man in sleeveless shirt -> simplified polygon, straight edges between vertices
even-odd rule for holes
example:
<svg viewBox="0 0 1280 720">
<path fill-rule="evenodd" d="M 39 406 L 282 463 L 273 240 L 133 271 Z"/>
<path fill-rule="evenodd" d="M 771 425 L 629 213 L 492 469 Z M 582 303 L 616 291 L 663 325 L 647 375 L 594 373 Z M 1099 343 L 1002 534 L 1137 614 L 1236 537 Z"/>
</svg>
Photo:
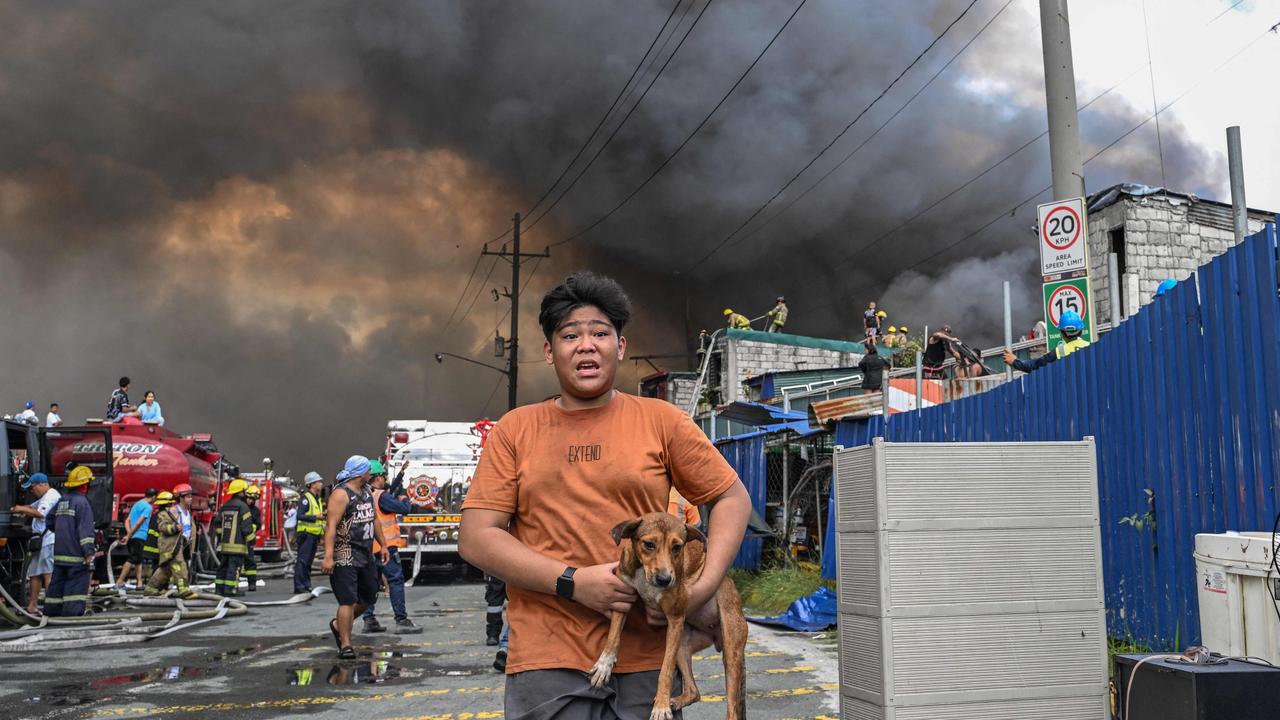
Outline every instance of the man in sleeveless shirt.
<svg viewBox="0 0 1280 720">
<path fill-rule="evenodd" d="M 376 539 L 379 547 L 377 561 L 385 564 L 390 559 L 381 528 L 375 521 L 376 517 L 372 496 L 367 486 L 370 473 L 370 462 L 365 456 L 353 455 L 347 461 L 342 471 L 335 477 L 336 485 L 330 496 L 326 517 L 325 554 L 321 569 L 324 574 L 331 576 L 331 588 L 339 605 L 335 619 L 330 622 L 330 630 L 339 648 L 339 658 L 355 660 L 356 654 L 351 644 L 351 634 L 354 618 L 375 600 L 380 585 L 373 546 Z"/>
</svg>

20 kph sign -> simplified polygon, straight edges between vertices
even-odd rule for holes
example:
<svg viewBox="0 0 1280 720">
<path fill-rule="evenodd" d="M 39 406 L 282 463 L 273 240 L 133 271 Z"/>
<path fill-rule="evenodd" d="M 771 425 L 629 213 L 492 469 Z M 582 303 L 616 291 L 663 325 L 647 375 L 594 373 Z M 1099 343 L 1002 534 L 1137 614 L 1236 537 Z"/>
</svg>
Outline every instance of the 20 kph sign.
<svg viewBox="0 0 1280 720">
<path fill-rule="evenodd" d="M 1081 197 L 1038 206 L 1038 222 L 1043 275 L 1047 277 L 1087 270 L 1087 238 L 1084 202 Z"/>
</svg>

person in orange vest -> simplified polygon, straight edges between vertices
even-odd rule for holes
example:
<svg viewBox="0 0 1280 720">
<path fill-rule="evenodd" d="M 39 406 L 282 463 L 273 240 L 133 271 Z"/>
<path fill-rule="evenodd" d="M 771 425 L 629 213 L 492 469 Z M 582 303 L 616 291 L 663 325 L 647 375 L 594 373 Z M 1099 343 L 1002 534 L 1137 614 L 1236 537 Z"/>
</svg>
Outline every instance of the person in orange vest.
<svg viewBox="0 0 1280 720">
<path fill-rule="evenodd" d="M 405 496 L 403 488 L 388 490 L 387 485 L 387 472 L 379 460 L 370 460 L 372 494 L 376 517 L 375 521 L 381 527 L 389 552 L 387 563 L 379 565 L 379 574 L 385 579 L 395 619 L 396 634 L 414 634 L 423 631 L 408 618 L 406 607 L 404 573 L 398 551 L 407 545 L 399 527 L 398 516 L 412 512 L 412 507 Z M 386 628 L 380 624 L 375 615 L 376 598 L 366 609 L 363 615 L 365 633 L 385 632 Z M 375 558 L 381 547 L 375 540 L 374 548 Z"/>
</svg>

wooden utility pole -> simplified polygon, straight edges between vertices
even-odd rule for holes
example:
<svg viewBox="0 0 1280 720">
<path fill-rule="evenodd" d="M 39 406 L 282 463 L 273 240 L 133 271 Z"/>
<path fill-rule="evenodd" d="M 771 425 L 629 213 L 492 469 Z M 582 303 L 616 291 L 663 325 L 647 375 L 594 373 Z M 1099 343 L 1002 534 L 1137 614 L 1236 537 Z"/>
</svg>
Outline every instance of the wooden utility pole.
<svg viewBox="0 0 1280 720">
<path fill-rule="evenodd" d="M 522 258 L 531 257 L 550 257 L 548 249 L 538 253 L 520 253 L 520 231 L 521 215 L 517 212 L 513 218 L 513 238 L 510 253 L 504 247 L 502 251 L 492 252 L 485 248 L 481 255 L 493 255 L 509 260 L 512 265 L 511 289 L 504 295 L 510 299 L 510 329 L 507 345 L 508 409 L 515 409 L 518 404 L 518 369 L 519 365 L 518 352 L 520 277 L 520 266 Z"/>
</svg>

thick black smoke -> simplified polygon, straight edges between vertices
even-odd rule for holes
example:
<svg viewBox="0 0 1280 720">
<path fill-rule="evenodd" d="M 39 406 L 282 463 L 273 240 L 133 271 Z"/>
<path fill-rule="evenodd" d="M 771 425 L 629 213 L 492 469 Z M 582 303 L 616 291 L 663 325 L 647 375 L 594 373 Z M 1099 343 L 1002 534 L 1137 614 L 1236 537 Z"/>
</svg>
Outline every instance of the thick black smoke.
<svg viewBox="0 0 1280 720">
<path fill-rule="evenodd" d="M 24 400 L 60 401 L 68 420 L 100 415 L 116 377 L 131 374 L 136 395 L 155 389 L 175 430 L 212 432 L 229 455 L 248 465 L 270 454 L 285 468 L 333 470 L 347 453 L 378 453 L 388 418 L 473 419 L 505 407 L 501 375 L 431 353 L 445 350 L 491 362 L 493 328 L 508 332 L 489 290 L 511 285 L 510 269 L 486 259 L 452 326 L 445 327 L 482 245 L 534 202 L 589 133 L 670 11 L 673 0 L 618 3 L 494 2 L 353 3 L 67 3 L 0 6 L 0 297 L 7 310 L 0 327 L 8 349 L 0 405 L 10 413 Z M 1038 313 L 1031 203 L 956 249 L 920 263 L 1047 183 L 1047 143 L 1041 141 L 930 213 L 867 250 L 873 240 L 1045 128 L 1037 19 L 1016 4 L 898 118 L 822 185 L 776 220 L 686 272 L 863 108 L 967 3 L 873 3 L 811 0 L 716 116 L 649 187 L 592 233 L 556 249 L 529 282 L 522 310 L 522 400 L 537 400 L 554 390 L 534 320 L 538 295 L 570 270 L 585 265 L 623 279 L 639 310 L 631 345 L 634 354 L 684 353 L 689 333 L 720 324 L 723 306 L 761 315 L 779 292 L 789 296 L 795 333 L 851 336 L 861 306 L 878 298 L 901 324 L 951 324 L 968 337 L 991 341 L 999 337 L 1000 280 L 1014 280 L 1018 331 Z M 791 1 L 714 2 L 622 131 L 556 211 L 526 235 L 525 249 L 538 250 L 595 220 L 651 172 L 723 94 L 796 6 Z M 773 214 L 880 124 L 998 9 L 980 2 L 943 42 L 749 230 Z M 1146 127 L 1087 168 L 1090 187 L 1159 178 Z M 1164 124 L 1167 173 L 1182 189 L 1204 193 L 1217 166 Z M 1106 99 L 1081 117 L 1089 153 L 1145 118 L 1144 110 Z M 629 386 L 650 367 L 632 362 L 622 380 Z M 682 18 L 681 34 L 703 7 L 700 1 Z"/>
</svg>

